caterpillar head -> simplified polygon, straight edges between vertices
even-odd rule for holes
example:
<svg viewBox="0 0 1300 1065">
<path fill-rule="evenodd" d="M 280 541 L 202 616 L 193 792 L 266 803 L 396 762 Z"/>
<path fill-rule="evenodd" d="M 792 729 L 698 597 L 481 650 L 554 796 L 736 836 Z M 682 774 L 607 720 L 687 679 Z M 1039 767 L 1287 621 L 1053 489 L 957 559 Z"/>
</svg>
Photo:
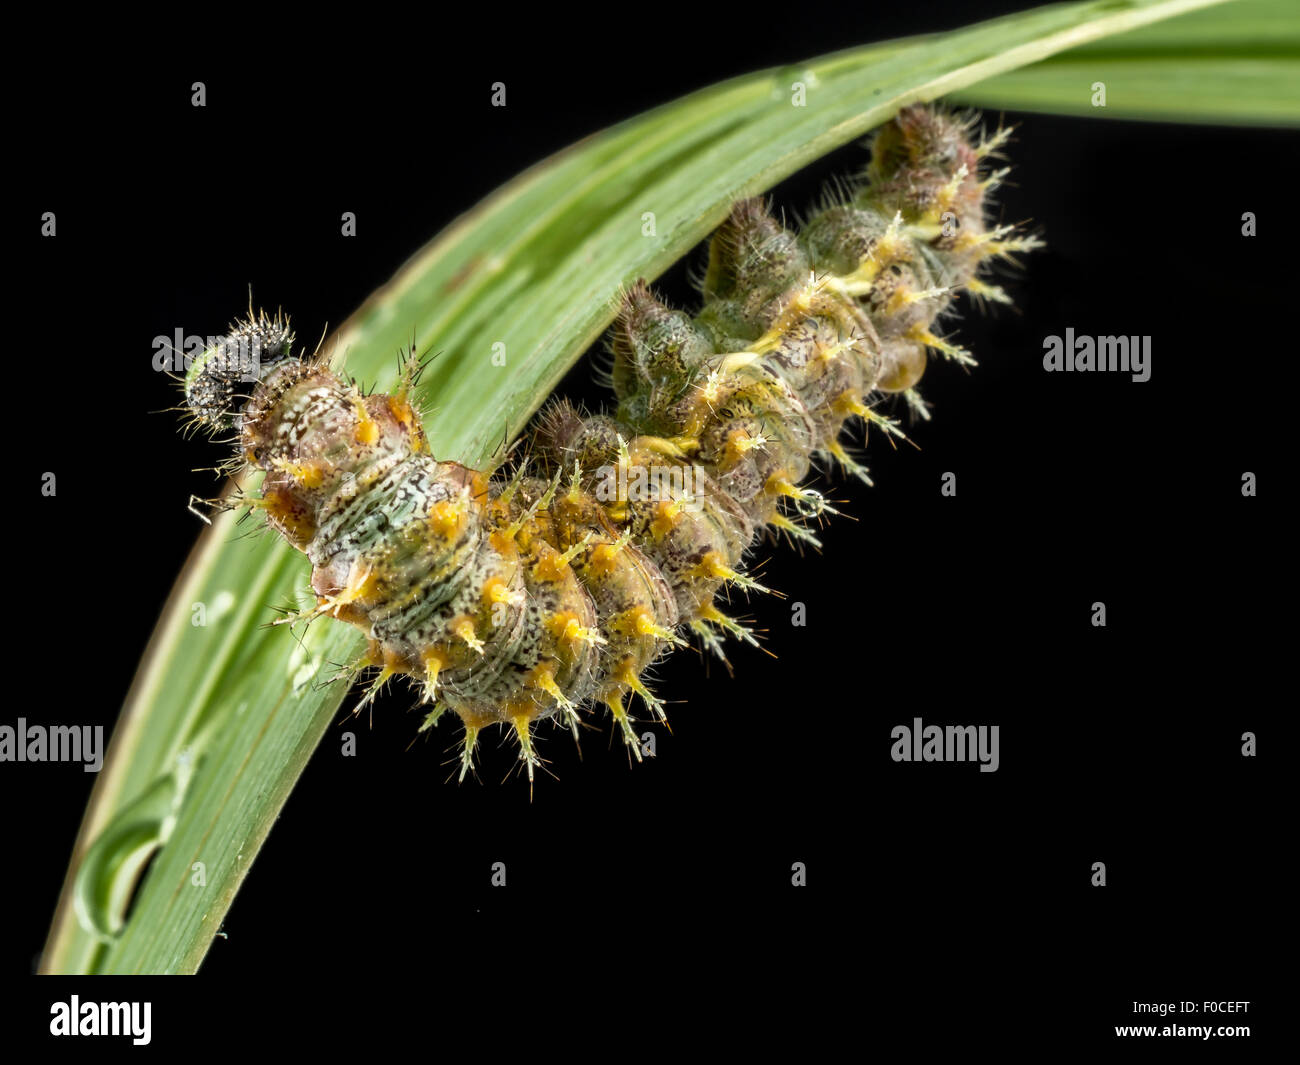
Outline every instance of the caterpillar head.
<svg viewBox="0 0 1300 1065">
<path fill-rule="evenodd" d="M 251 386 L 262 380 L 278 365 L 290 357 L 295 336 L 287 319 L 278 313 L 272 319 L 263 312 L 254 317 L 250 312 L 249 318 L 232 323 L 231 331 L 193 360 L 184 380 L 186 404 L 197 423 L 212 430 L 231 428 L 238 412 L 251 393 Z"/>
</svg>

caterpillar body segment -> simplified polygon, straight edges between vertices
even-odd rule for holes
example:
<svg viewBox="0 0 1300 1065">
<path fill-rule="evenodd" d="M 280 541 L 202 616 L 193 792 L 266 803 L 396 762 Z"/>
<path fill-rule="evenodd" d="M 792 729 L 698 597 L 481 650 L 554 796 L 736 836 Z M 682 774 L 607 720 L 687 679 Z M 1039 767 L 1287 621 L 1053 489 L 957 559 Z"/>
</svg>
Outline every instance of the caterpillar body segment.
<svg viewBox="0 0 1300 1065">
<path fill-rule="evenodd" d="M 187 404 L 199 424 L 236 429 L 241 459 L 267 472 L 257 509 L 310 562 L 317 605 L 299 618 L 326 615 L 359 627 L 369 639 L 366 663 L 381 669 L 371 693 L 395 674 L 408 676 L 428 709 L 426 729 L 451 710 L 466 726 L 458 775 L 469 772 L 481 731 L 498 724 L 514 735 L 530 782 L 542 764 L 532 726 L 549 718 L 575 732 L 591 707 L 604 707 L 638 759 L 635 714 L 666 720 L 662 702 L 644 679 L 648 667 L 692 632 L 721 655 L 723 637 L 754 638 L 714 603 L 724 588 L 767 591 L 744 571 L 743 558 L 762 530 L 816 542 L 805 522 L 834 511 L 818 493 L 801 486 L 816 458 L 829 459 L 866 478 L 838 441 L 846 422 L 861 418 L 895 434 L 899 430 L 871 406 L 881 393 L 901 393 L 913 409 L 926 413 L 916 388 L 932 351 L 967 364 L 970 355 L 937 331 L 936 322 L 960 290 L 1006 298 L 976 276 L 982 262 L 1038 246 L 1007 227 L 987 228 L 981 162 L 1003 138 L 973 144 L 970 121 L 930 107 L 914 105 L 877 132 L 866 184 L 792 233 L 758 200 L 741 201 L 712 239 L 701 308 L 695 316 L 664 306 L 642 282 L 627 290 L 609 340 L 617 405 L 612 415 L 585 416 L 561 401 L 542 413 L 532 433 L 527 471 L 496 479 L 434 456 L 406 393 L 364 395 L 317 359 L 291 357 L 287 322 L 251 317 L 196 363 L 186 381 Z M 248 390 L 236 387 L 220 351 L 253 340 L 267 353 Z"/>
</svg>

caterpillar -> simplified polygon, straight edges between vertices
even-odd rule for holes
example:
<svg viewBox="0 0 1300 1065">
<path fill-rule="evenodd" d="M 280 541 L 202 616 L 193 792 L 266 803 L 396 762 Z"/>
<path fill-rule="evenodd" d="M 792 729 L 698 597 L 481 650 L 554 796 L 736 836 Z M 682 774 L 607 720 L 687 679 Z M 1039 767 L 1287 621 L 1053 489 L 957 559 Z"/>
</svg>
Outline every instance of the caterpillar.
<svg viewBox="0 0 1300 1065">
<path fill-rule="evenodd" d="M 978 277 L 982 264 L 1041 246 L 1017 227 L 986 224 L 987 194 L 1007 172 L 980 173 L 1009 136 L 1006 128 L 977 139 L 977 117 L 914 104 L 875 133 L 864 182 L 828 201 L 797 233 L 786 228 L 760 198 L 740 201 L 711 239 L 700 310 L 693 316 L 667 306 L 640 280 L 625 290 L 608 339 L 617 407 L 611 414 L 584 415 L 566 402 L 554 403 L 535 420 L 526 460 L 511 475 L 491 475 L 433 456 L 412 397 L 420 361 L 407 358 L 395 392 L 366 394 L 316 354 L 293 355 L 294 335 L 286 318 L 252 313 L 192 363 L 185 379 L 185 402 L 195 426 L 234 433 L 235 459 L 265 471 L 260 496 L 240 499 L 311 562 L 316 605 L 285 620 L 308 621 L 326 615 L 360 628 L 369 644 L 357 671 L 378 667 L 358 711 L 395 675 L 410 677 L 429 708 L 421 732 L 450 711 L 463 723 L 458 779 L 473 768 L 479 734 L 496 725 L 512 731 L 530 784 L 542 763 L 533 731 L 547 719 L 577 732 L 589 707 L 606 707 L 632 755 L 642 758 L 630 711 L 635 698 L 658 721 L 667 721 L 663 703 L 643 679 L 649 666 L 692 634 L 725 659 L 724 637 L 755 641 L 753 632 L 714 603 L 723 590 L 769 591 L 744 570 L 743 560 L 760 532 L 816 544 L 809 522 L 835 511 L 820 492 L 801 485 L 817 460 L 871 482 L 839 438 L 851 418 L 901 436 L 897 421 L 877 411 L 878 397 L 899 394 L 916 415 L 929 417 L 916 389 L 931 352 L 969 366 L 971 354 L 935 331 L 956 294 L 1010 303 L 1003 289 Z"/>
</svg>

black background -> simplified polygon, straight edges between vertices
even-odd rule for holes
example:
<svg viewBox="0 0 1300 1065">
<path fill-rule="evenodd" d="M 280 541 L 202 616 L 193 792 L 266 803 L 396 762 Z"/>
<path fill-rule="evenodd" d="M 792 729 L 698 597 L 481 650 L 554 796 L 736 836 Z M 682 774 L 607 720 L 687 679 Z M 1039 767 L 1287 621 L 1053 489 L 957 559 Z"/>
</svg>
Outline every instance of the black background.
<svg viewBox="0 0 1300 1065">
<path fill-rule="evenodd" d="M 556 1009 L 654 1010 L 755 984 L 775 996 L 812 989 L 867 1041 L 898 1031 L 1016 1044 L 1027 1031 L 1077 1044 L 1132 1021 L 1131 1000 L 1261 999 L 1279 856 L 1283 463 L 1277 446 L 1290 358 L 1289 196 L 1297 163 L 1293 132 L 1008 115 L 1020 124 L 997 216 L 1039 229 L 1049 245 L 1000 278 L 1018 303 L 959 323 L 978 369 L 933 364 L 923 384 L 935 418 L 911 429 L 918 448 L 870 444 L 874 488 L 832 481 L 847 518 L 826 527 L 822 553 L 760 546 L 765 581 L 789 595 L 748 605 L 775 658 L 737 646 L 734 677 L 690 650 L 658 669 L 674 732 L 658 736 L 658 758 L 633 768 L 607 730 L 586 734 L 580 761 L 565 733 L 543 737 L 550 770 L 530 803 L 509 746 L 482 745 L 481 783 L 447 783 L 451 728 L 417 744 L 406 693 L 381 698 L 355 758 L 340 757 L 339 727 L 326 736 L 228 915 L 201 973 L 241 981 L 181 998 L 196 1014 L 272 977 L 284 1001 L 377 1003 L 388 996 L 553 997 Z M 22 714 L 112 725 L 169 588 L 201 528 L 185 506 L 190 493 L 212 494 L 217 448 L 178 437 L 173 386 L 149 366 L 154 335 L 218 332 L 248 299 L 291 311 L 303 337 L 339 322 L 438 229 L 527 165 L 595 130 L 713 81 L 867 40 L 953 27 L 1010 6 L 931 5 L 780 29 L 694 11 L 687 29 L 660 12 L 627 12 L 594 40 L 559 35 L 553 21 L 497 27 L 487 47 L 447 28 L 432 59 L 396 33 L 226 48 L 202 44 L 107 64 L 101 82 L 38 78 L 19 135 L 30 140 L 10 221 L 22 276 L 21 343 L 10 363 L 11 411 L 19 412 L 11 662 L 35 693 L 12 696 L 6 722 Z M 75 766 L 3 765 L 15 865 L 7 883 L 9 971 L 33 970 L 93 778 Z M 1001 768 L 891 762 L 890 728 L 912 721 L 1000 725 Z M 1042 372 L 1043 336 L 1082 333 L 1152 335 L 1152 379 Z M 854 172 L 868 156 L 855 144 L 773 190 L 791 215 L 810 207 L 827 178 Z M 698 248 L 659 283 L 675 303 L 691 305 Z M 579 363 L 560 391 L 599 406 L 595 355 Z M 43 210 L 58 212 L 58 239 L 36 236 Z M 58 497 L 38 496 L 42 471 L 58 471 Z M 359 237 L 338 236 L 342 211 L 358 213 Z M 494 80 L 508 83 L 509 107 L 487 105 Z M 764 1017 L 800 1027 L 813 1015 L 776 1010 Z M 1242 732 L 1259 735 L 1260 758 L 1242 759 Z M 508 888 L 488 887 L 494 861 L 507 862 Z M 208 107 L 189 106 L 192 81 L 208 84 Z M 939 496 L 942 472 L 957 473 L 958 497 Z M 1241 497 L 1242 472 L 1258 475 L 1259 498 Z M 466 988 L 466 973 L 483 963 L 496 975 Z M 808 888 L 790 886 L 794 861 L 807 863 Z M 1259 236 L 1241 236 L 1242 212 L 1257 213 Z M 1090 886 L 1092 862 L 1106 862 L 1108 886 Z M 806 604 L 807 626 L 790 625 L 790 602 Z M 1107 603 L 1107 627 L 1090 625 L 1095 600 Z"/>
</svg>

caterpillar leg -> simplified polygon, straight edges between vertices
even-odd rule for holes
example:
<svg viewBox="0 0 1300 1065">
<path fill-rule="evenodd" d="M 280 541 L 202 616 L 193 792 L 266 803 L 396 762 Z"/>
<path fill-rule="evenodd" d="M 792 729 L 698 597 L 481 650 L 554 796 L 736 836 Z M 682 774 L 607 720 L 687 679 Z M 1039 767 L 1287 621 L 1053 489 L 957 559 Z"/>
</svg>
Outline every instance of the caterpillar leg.
<svg viewBox="0 0 1300 1065">
<path fill-rule="evenodd" d="M 463 735 L 459 760 L 460 769 L 458 776 L 458 783 L 463 783 L 466 776 L 473 768 L 474 755 L 480 731 L 478 727 L 466 725 Z"/>
<path fill-rule="evenodd" d="M 700 640 L 705 649 L 713 654 L 719 659 L 730 669 L 730 664 L 725 651 L 725 647 L 722 640 L 714 629 L 703 620 L 696 620 L 689 623 L 688 627 Z"/>
<path fill-rule="evenodd" d="M 386 665 L 381 668 L 379 673 L 371 683 L 361 699 L 351 712 L 354 717 L 358 716 L 365 707 L 372 705 L 375 698 L 397 672 L 397 671 Z"/>
<path fill-rule="evenodd" d="M 637 762 L 642 762 L 639 740 L 632 726 L 632 722 L 623 703 L 623 694 L 619 689 L 602 696 L 602 700 L 608 708 L 621 732 L 630 756 L 635 756 Z"/>
<path fill-rule="evenodd" d="M 525 766 L 529 784 L 530 801 L 532 800 L 534 780 L 534 769 L 542 767 L 543 762 L 537 753 L 533 741 L 530 729 L 530 719 L 528 715 L 522 714 L 512 718 L 511 723 L 520 747 L 519 759 Z"/>
</svg>

